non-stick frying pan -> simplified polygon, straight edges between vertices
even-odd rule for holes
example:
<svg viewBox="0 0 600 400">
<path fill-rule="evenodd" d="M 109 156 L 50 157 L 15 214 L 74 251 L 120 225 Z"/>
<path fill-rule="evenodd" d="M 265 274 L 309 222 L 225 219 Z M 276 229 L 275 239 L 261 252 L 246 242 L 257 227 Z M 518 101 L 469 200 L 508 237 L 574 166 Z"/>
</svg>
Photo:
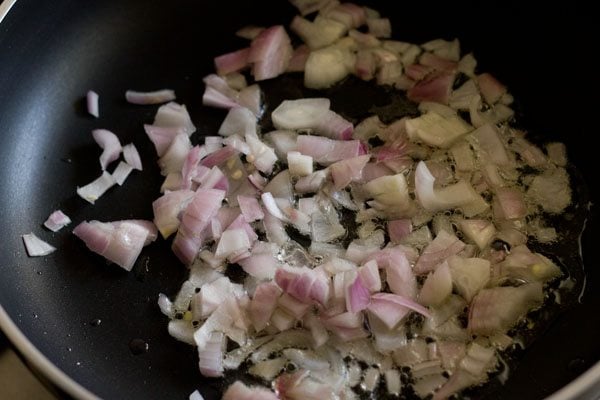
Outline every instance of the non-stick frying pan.
<svg viewBox="0 0 600 400">
<path fill-rule="evenodd" d="M 199 377 L 195 351 L 168 336 L 165 319 L 155 306 L 158 293 L 175 294 L 187 273 L 162 241 L 146 249 L 130 274 L 92 254 L 67 229 L 54 235 L 40 226 L 51 211 L 61 208 L 77 223 L 85 219 L 151 218 L 151 201 L 157 196 L 160 183 L 152 147 L 140 126 L 151 119 L 156 108 L 127 105 L 123 95 L 126 89 L 149 90 L 167 87 L 175 89 L 179 100 L 187 105 L 200 134 L 214 134 L 224 112 L 201 107 L 202 77 L 212 71 L 212 57 L 245 45 L 232 32 L 245 25 L 288 24 L 295 10 L 285 1 L 110 0 L 17 0 L 0 25 L 0 225 L 3 236 L 0 242 L 0 324 L 19 349 L 66 393 L 85 398 L 87 391 L 103 398 L 184 398 L 198 387 L 207 399 L 219 398 L 220 382 Z M 597 200 L 596 178 L 598 157 L 596 100 L 598 73 L 593 61 L 598 33 L 592 22 L 593 13 L 573 2 L 550 4 L 398 2 L 368 2 L 392 19 L 395 39 L 419 42 L 438 37 L 462 39 L 463 48 L 474 51 L 483 69 L 492 72 L 508 85 L 519 101 L 520 121 L 542 139 L 566 141 L 573 162 L 589 190 L 580 194 Z M 585 289 L 577 254 L 577 235 L 563 238 L 570 252 L 564 260 L 575 271 L 576 285 L 554 318 L 544 325 L 545 334 L 517 357 L 521 360 L 504 386 L 493 384 L 471 395 L 493 399 L 537 399 L 552 395 L 600 360 L 600 279 L 595 259 L 598 230 L 592 209 L 582 241 L 586 272 Z M 89 133 L 95 127 L 115 131 L 124 143 L 135 142 L 145 161 L 145 171 L 131 175 L 124 187 L 111 190 L 93 206 L 76 197 L 75 188 L 92 180 L 99 172 L 97 157 L 99 152 Z M 368 87 L 356 84 L 348 96 L 332 90 L 334 109 L 356 116 L 381 100 Z M 577 394 L 589 398 L 600 396 L 600 369 L 598 365 L 555 398 L 568 398 Z M 49 257 L 28 259 L 19 235 L 33 231 L 60 249 Z M 298 96 L 292 77 L 265 84 L 268 102 L 288 96 Z M 95 120 L 85 114 L 82 99 L 88 88 L 100 93 L 101 118 Z M 133 356 L 128 345 L 136 337 L 149 343 L 148 352 Z M 10 2 L 6 0 L 0 8 L 6 11 Z"/>
</svg>

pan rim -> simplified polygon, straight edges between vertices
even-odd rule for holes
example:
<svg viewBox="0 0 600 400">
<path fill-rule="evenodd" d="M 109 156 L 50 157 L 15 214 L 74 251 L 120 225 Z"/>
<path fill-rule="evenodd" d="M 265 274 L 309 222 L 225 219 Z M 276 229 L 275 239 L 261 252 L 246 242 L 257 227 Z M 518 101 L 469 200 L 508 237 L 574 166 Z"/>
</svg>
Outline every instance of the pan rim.
<svg viewBox="0 0 600 400">
<path fill-rule="evenodd" d="M 26 336 L 18 327 L 0 303 L 0 329 L 23 356 L 42 374 L 72 397 L 82 400 L 100 400 L 100 398 L 81 385 L 59 368 L 44 355 Z M 546 398 L 546 400 L 563 400 L 592 398 L 594 389 L 600 388 L 600 360 L 586 371 L 566 385 Z M 0 23 L 1 23 L 18 0 L 0 0 Z"/>
<path fill-rule="evenodd" d="M 0 2 L 0 23 L 2 22 L 4 18 L 8 13 L 17 0 L 5 0 Z"/>
<path fill-rule="evenodd" d="M 35 347 L 17 326 L 0 304 L 0 327 L 11 342 L 26 359 L 33 364 L 36 369 L 67 393 L 76 399 L 87 400 L 99 400 L 100 398 L 95 395 L 74 380 L 43 355 L 41 351 Z"/>
</svg>

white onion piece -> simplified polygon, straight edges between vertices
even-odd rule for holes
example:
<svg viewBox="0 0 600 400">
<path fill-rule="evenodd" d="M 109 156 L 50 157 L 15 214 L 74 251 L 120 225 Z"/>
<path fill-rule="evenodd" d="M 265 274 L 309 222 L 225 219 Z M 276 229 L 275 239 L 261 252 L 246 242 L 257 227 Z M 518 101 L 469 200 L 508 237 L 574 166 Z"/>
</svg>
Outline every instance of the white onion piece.
<svg viewBox="0 0 600 400">
<path fill-rule="evenodd" d="M 166 316 L 172 319 L 174 318 L 175 314 L 175 310 L 173 304 L 170 300 L 165 294 L 161 293 L 159 293 L 158 300 L 157 302 L 162 313 Z"/>
<path fill-rule="evenodd" d="M 304 43 L 306 43 L 311 50 L 318 49 L 330 45 L 343 36 L 346 32 L 347 28 L 344 24 L 332 19 L 320 15 L 315 18 L 313 22 L 298 16 L 295 16 L 290 25 L 290 29 L 300 37 Z"/>
<path fill-rule="evenodd" d="M 346 292 L 346 307 L 349 311 L 354 313 L 359 312 L 367 308 L 369 304 L 370 300 L 370 293 L 368 289 L 363 282 L 361 275 L 356 275 L 354 282 L 349 285 Z"/>
<path fill-rule="evenodd" d="M 112 174 L 112 177 L 116 183 L 120 186 L 122 186 L 125 181 L 130 174 L 133 170 L 133 167 L 127 163 L 122 161 L 121 160 L 115 169 Z"/>
<path fill-rule="evenodd" d="M 218 258 L 229 258 L 233 255 L 237 255 L 241 252 L 249 250 L 251 245 L 249 237 L 243 229 L 231 229 L 223 232 L 214 255 Z"/>
<path fill-rule="evenodd" d="M 194 329 L 192 325 L 187 321 L 174 319 L 168 323 L 168 332 L 171 336 L 180 341 L 190 345 L 194 345 L 193 335 L 194 333 Z"/>
<path fill-rule="evenodd" d="M 434 269 L 434 267 L 449 257 L 457 254 L 464 249 L 465 245 L 463 242 L 454 235 L 450 234 L 444 230 L 441 230 L 433 241 L 423 250 L 414 267 L 415 273 L 420 274 L 428 272 Z"/>
<path fill-rule="evenodd" d="M 241 212 L 244 216 L 246 222 L 251 222 L 261 220 L 264 218 L 264 213 L 257 199 L 253 197 L 245 196 L 237 196 L 238 202 Z"/>
<path fill-rule="evenodd" d="M 35 257 L 48 255 L 56 251 L 56 248 L 42 240 L 33 233 L 32 233 L 22 235 L 22 239 L 24 243 L 27 252 L 30 257 Z"/>
<path fill-rule="evenodd" d="M 460 137 L 471 131 L 472 127 L 456 115 L 447 117 L 443 117 L 435 112 L 429 112 L 416 118 L 411 119 L 406 122 L 406 128 L 410 138 L 421 141 L 429 145 L 436 147 L 447 148 Z"/>
<path fill-rule="evenodd" d="M 196 128 L 192 122 L 188 112 L 186 106 L 173 102 L 171 102 L 159 107 L 154 119 L 153 126 L 165 128 L 177 128 L 183 130 L 188 136 L 195 132 Z"/>
<path fill-rule="evenodd" d="M 316 11 L 318 11 L 329 3 L 329 0 L 289 0 L 299 11 L 303 16 L 310 14 Z"/>
<path fill-rule="evenodd" d="M 141 171 L 143 170 L 142 164 L 139 153 L 137 149 L 133 143 L 131 143 L 122 147 L 123 155 L 125 162 L 135 169 Z"/>
<path fill-rule="evenodd" d="M 60 210 L 57 210 L 50 214 L 50 215 L 44 223 L 45 227 L 54 232 L 57 232 L 65 226 L 70 224 L 72 222 L 70 218 Z"/>
<path fill-rule="evenodd" d="M 468 330 L 475 334 L 489 335 L 501 332 L 505 332 L 509 329 L 523 316 L 529 311 L 542 305 L 544 296 L 542 284 L 536 282 L 527 284 L 517 287 L 496 287 L 482 290 L 474 297 L 470 309 Z"/>
<path fill-rule="evenodd" d="M 488 73 L 484 73 L 477 76 L 477 83 L 484 99 L 489 105 L 492 105 L 499 101 L 503 95 L 507 92 L 507 88 L 503 85 L 494 77 Z"/>
<path fill-rule="evenodd" d="M 326 165 L 349 158 L 356 157 L 366 153 L 359 140 L 334 140 L 322 137 L 305 135 L 299 135 L 297 139 L 297 151 L 303 154 L 313 157 L 314 161 L 322 165 Z"/>
<path fill-rule="evenodd" d="M 333 181 L 335 190 L 339 190 L 344 188 L 352 182 L 362 180 L 362 170 L 369 160 L 371 156 L 368 154 L 339 161 L 333 164 L 329 167 Z"/>
<path fill-rule="evenodd" d="M 215 68 L 218 74 L 222 76 L 239 71 L 243 69 L 248 66 L 248 57 L 250 50 L 248 47 L 242 49 L 218 56 L 214 58 Z"/>
<path fill-rule="evenodd" d="M 434 272 L 429 275 L 422 286 L 419 296 L 419 302 L 426 306 L 436 306 L 442 303 L 451 293 L 453 284 L 451 272 L 447 262 L 444 262 L 436 268 Z"/>
<path fill-rule="evenodd" d="M 149 105 L 165 103 L 170 101 L 175 100 L 176 96 L 174 91 L 169 89 L 165 89 L 161 90 L 148 92 L 142 92 L 131 90 L 127 90 L 125 94 L 126 100 L 130 103 L 140 105 Z"/>
<path fill-rule="evenodd" d="M 258 81 L 274 78 L 285 72 L 289 63 L 293 50 L 290 39 L 283 26 L 277 25 L 264 30 L 252 41 L 248 57 L 248 61 L 253 64 L 251 72 L 257 82 Z"/>
<path fill-rule="evenodd" d="M 155 147 L 157 153 L 160 158 L 164 154 L 175 137 L 179 134 L 187 134 L 185 128 L 179 127 L 162 127 L 151 125 L 144 125 L 145 131 L 149 138 L 153 143 Z"/>
<path fill-rule="evenodd" d="M 98 254 L 115 263 L 126 270 L 130 271 L 138 257 L 148 238 L 151 233 L 144 225 L 131 221 L 119 221 L 115 223 L 105 223 L 97 221 L 84 221 L 77 226 L 72 232 L 83 241 L 90 250 Z"/>
<path fill-rule="evenodd" d="M 264 108 L 262 104 L 262 93 L 260 89 L 259 85 L 255 84 L 244 88 L 240 90 L 238 98 L 238 102 L 240 106 L 245 107 L 252 111 L 257 118 L 261 117 L 264 111 Z"/>
<path fill-rule="evenodd" d="M 415 176 L 415 189 L 418 201 L 427 210 L 433 212 L 456 207 L 466 207 L 475 204 L 479 204 L 481 201 L 482 206 L 477 206 L 474 211 L 468 214 L 481 212 L 488 207 L 487 203 L 476 193 L 471 185 L 465 181 L 459 181 L 458 183 L 441 188 L 435 188 L 435 177 L 431 173 L 424 162 L 420 161 L 417 165 Z"/>
<path fill-rule="evenodd" d="M 491 276 L 490 261 L 480 258 L 464 258 L 456 256 L 452 256 L 448 258 L 449 268 L 455 290 L 469 303 L 475 295 L 486 286 L 489 281 Z"/>
<path fill-rule="evenodd" d="M 194 196 L 194 192 L 190 190 L 180 190 L 166 193 L 161 197 L 154 201 L 152 205 L 154 213 L 154 222 L 161 234 L 165 239 L 177 230 L 180 224 L 179 215 L 187 206 Z"/>
<path fill-rule="evenodd" d="M 249 373 L 262 379 L 267 381 L 271 381 L 279 375 L 283 370 L 288 361 L 284 358 L 276 358 L 274 359 L 266 360 L 258 363 L 250 367 L 248 370 Z"/>
<path fill-rule="evenodd" d="M 311 156 L 303 155 L 296 151 L 291 151 L 287 153 L 287 158 L 288 168 L 292 176 L 298 176 L 303 177 L 312 174 L 313 170 L 313 160 Z"/>
<path fill-rule="evenodd" d="M 223 395 L 222 400 L 277 400 L 279 399 L 277 395 L 269 390 L 263 387 L 249 387 L 240 381 L 236 381 L 226 389 Z"/>
<path fill-rule="evenodd" d="M 242 137 L 248 135 L 256 135 L 257 128 L 255 115 L 251 111 L 244 107 L 235 107 L 230 110 L 220 127 L 218 133 L 223 136 L 228 136 L 238 134 Z"/>
<path fill-rule="evenodd" d="M 392 369 L 385 371 L 384 375 L 385 379 L 387 392 L 392 395 L 399 395 L 401 389 L 400 372 L 396 369 Z"/>
<path fill-rule="evenodd" d="M 391 24 L 389 18 L 368 18 L 366 21 L 369 29 L 369 33 L 370 33 L 379 38 L 387 38 L 391 37 Z"/>
<path fill-rule="evenodd" d="M 202 235 L 205 228 L 209 227 L 210 220 L 216 215 L 220 207 L 225 196 L 225 192 L 217 189 L 201 189 L 197 190 L 192 200 L 187 207 L 183 214 L 177 235 L 173 242 L 172 249 L 178 257 L 184 264 L 189 265 L 193 262 L 206 237 Z"/>
<path fill-rule="evenodd" d="M 245 138 L 251 153 L 247 159 L 250 162 L 260 171 L 266 173 L 270 173 L 275 165 L 277 158 L 273 148 L 270 147 L 256 137 L 256 132 L 251 134 L 246 134 Z"/>
<path fill-rule="evenodd" d="M 326 114 L 330 107 L 330 100 L 325 98 L 307 98 L 309 99 L 289 100 L 285 100 L 272 112 L 271 116 L 274 126 L 278 129 L 289 129 L 294 130 L 311 128 L 317 126 L 319 122 Z"/>
<path fill-rule="evenodd" d="M 99 117 L 99 95 L 94 91 L 91 90 L 87 92 L 86 98 L 87 110 L 89 114 L 97 118 Z"/>
<path fill-rule="evenodd" d="M 95 180 L 86 185 L 82 187 L 77 187 L 77 194 L 84 199 L 92 204 L 97 200 L 109 189 L 116 183 L 112 175 L 105 171 L 103 171 L 102 175 Z"/>
<path fill-rule="evenodd" d="M 236 31 L 236 36 L 238 36 L 245 39 L 252 40 L 262 32 L 265 28 L 263 27 L 256 26 L 252 25 L 248 25 L 243 27 Z"/>
<path fill-rule="evenodd" d="M 323 89 L 331 86 L 340 81 L 348 75 L 350 70 L 350 66 L 354 66 L 354 57 L 352 53 L 346 49 L 335 46 L 330 46 L 311 52 L 305 64 L 304 84 L 307 88 L 316 89 Z"/>
<path fill-rule="evenodd" d="M 390 176 L 383 176 L 366 183 L 364 187 L 376 202 L 373 207 L 382 210 L 388 210 L 394 215 L 403 215 L 409 212 L 413 206 L 409 195 L 407 182 L 403 173 Z"/>
<path fill-rule="evenodd" d="M 288 221 L 288 218 L 283 214 L 281 210 L 277 204 L 273 196 L 270 192 L 264 192 L 261 196 L 264 205 L 268 212 L 273 216 L 283 221 Z"/>
<path fill-rule="evenodd" d="M 179 172 L 181 171 L 187 156 L 192 147 L 190 140 L 187 134 L 183 133 L 179 133 L 175 137 L 163 155 L 158 161 L 162 174 L 166 175 L 173 172 Z"/>
<path fill-rule="evenodd" d="M 189 399 L 190 400 L 204 400 L 204 398 L 200 393 L 198 390 L 196 390 L 190 394 Z"/>
<path fill-rule="evenodd" d="M 92 131 L 93 138 L 97 143 L 103 150 L 103 152 L 100 157 L 100 164 L 103 170 L 113 161 L 117 159 L 122 149 L 120 142 L 117 136 L 113 133 L 107 130 L 103 129 L 97 129 Z"/>
<path fill-rule="evenodd" d="M 199 369 L 201 374 L 206 377 L 219 377 L 223 375 L 223 362 L 224 348 L 226 345 L 226 339 L 223 333 L 219 332 L 213 332 L 208 340 L 204 349 L 198 350 L 199 358 Z"/>
</svg>

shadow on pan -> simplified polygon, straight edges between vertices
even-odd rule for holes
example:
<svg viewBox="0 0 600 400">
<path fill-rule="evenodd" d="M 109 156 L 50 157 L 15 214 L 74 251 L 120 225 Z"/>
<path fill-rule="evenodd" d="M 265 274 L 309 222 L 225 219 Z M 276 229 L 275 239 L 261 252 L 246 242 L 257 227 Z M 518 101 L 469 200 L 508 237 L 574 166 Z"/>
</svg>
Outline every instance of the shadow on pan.
<svg viewBox="0 0 600 400">
<path fill-rule="evenodd" d="M 175 88 L 179 100 L 187 105 L 200 134 L 214 134 L 225 112 L 201 107 L 202 77 L 213 71 L 212 57 L 245 46 L 233 33 L 243 25 L 289 24 L 295 12 L 287 2 L 203 2 L 187 0 L 53 1 L 18 0 L 0 27 L 0 222 L 4 236 L 0 244 L 0 302 L 11 318 L 40 351 L 76 381 L 103 398 L 184 398 L 200 386 L 207 400 L 219 398 L 220 382 L 199 377 L 195 351 L 168 336 L 165 319 L 155 306 L 158 293 L 175 294 L 188 273 L 169 252 L 169 243 L 162 241 L 145 250 L 130 274 L 89 253 L 67 230 L 53 235 L 39 226 L 53 209 L 61 208 L 75 221 L 152 217 L 151 201 L 156 198 L 160 184 L 157 166 L 147 161 L 143 172 L 132 174 L 124 187 L 111 190 L 93 207 L 75 196 L 75 188 L 94 179 L 98 173 L 97 150 L 89 133 L 94 128 L 107 128 L 117 133 L 123 143 L 135 142 L 144 160 L 153 160 L 156 155 L 141 126 L 151 121 L 156 108 L 126 105 L 123 94 L 126 89 L 151 90 L 166 87 Z M 541 8 L 510 3 L 468 4 L 455 2 L 399 4 L 381 1 L 367 3 L 392 19 L 395 39 L 420 42 L 439 37 L 460 39 L 465 51 L 474 51 L 482 70 L 489 71 L 505 82 L 520 102 L 523 125 L 545 140 L 561 140 L 567 144 L 571 158 L 590 188 L 586 195 L 593 202 L 597 197 L 594 172 L 598 154 L 591 142 L 597 130 L 591 95 L 598 90 L 597 69 L 592 65 L 593 31 L 590 11 L 566 4 Z M 471 398 L 510 399 L 541 399 L 561 388 L 600 359 L 600 321 L 593 316 L 600 305 L 600 278 L 594 268 L 594 241 L 599 235 L 593 207 L 582 242 L 587 265 L 586 288 L 580 302 L 576 300 L 584 281 L 578 274 L 577 288 L 556 317 L 545 327 L 546 333 L 521 355 L 520 367 L 513 368 L 506 386 L 494 384 L 472 393 Z M 27 258 L 19 236 L 32 230 L 60 249 L 48 258 Z M 356 85 L 355 94 L 335 108 L 355 117 L 379 101 L 369 95 L 367 86 Z M 268 104 L 289 96 L 297 97 L 291 78 L 265 85 Z M 85 115 L 81 98 L 90 88 L 100 93 L 101 118 L 93 119 Z M 148 352 L 135 356 L 128 347 L 133 338 L 148 342 Z M 568 238 L 575 253 L 577 236 Z"/>
</svg>

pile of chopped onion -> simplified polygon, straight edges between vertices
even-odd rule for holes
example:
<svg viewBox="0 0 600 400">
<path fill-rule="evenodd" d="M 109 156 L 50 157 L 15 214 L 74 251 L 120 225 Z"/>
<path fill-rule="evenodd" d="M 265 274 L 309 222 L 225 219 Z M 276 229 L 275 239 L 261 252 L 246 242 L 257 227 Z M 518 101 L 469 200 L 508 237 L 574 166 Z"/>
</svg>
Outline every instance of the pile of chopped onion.
<svg viewBox="0 0 600 400">
<path fill-rule="evenodd" d="M 563 274 L 552 260 L 529 249 L 530 239 L 548 243 L 557 239 L 557 230 L 544 224 L 544 215 L 561 213 L 572 201 L 564 145 L 552 142 L 543 150 L 530 143 L 523 132 L 511 127 L 513 97 L 492 74 L 477 74 L 473 54 L 461 55 L 459 42 L 436 39 L 420 45 L 391 40 L 391 24 L 376 11 L 350 3 L 322 0 L 291 0 L 301 13 L 291 23 L 290 30 L 305 43 L 295 48 L 284 26 L 242 28 L 237 34 L 249 40 L 249 46 L 215 57 L 216 73 L 204 78 L 203 104 L 229 110 L 216 135 L 195 146 L 190 138 L 196 129 L 184 105 L 173 102 L 173 91 L 127 92 L 127 101 L 138 104 L 169 102 L 158 109 L 153 124 L 143 126 L 155 148 L 164 182 L 159 196 L 153 203 L 154 221 L 81 222 L 73 231 L 91 250 L 130 271 L 143 248 L 160 236 L 172 239 L 172 251 L 191 272 L 174 299 L 159 295 L 160 310 L 171 319 L 167 328 L 172 336 L 197 348 L 201 375 L 218 378 L 247 361 L 249 375 L 262 381 L 266 387 L 249 386 L 238 380 L 226 390 L 223 399 L 358 399 L 353 387 L 368 393 L 384 388 L 390 395 L 401 395 L 407 382 L 418 396 L 444 399 L 468 387 L 484 383 L 499 364 L 498 352 L 512 345 L 511 329 L 544 303 L 544 287 Z M 328 98 L 289 99 L 276 106 L 270 114 L 274 130 L 262 133 L 262 92 L 257 84 L 247 85 L 250 76 L 259 81 L 303 70 L 305 87 L 316 89 L 331 87 L 350 75 L 401 91 L 419 106 L 420 115 L 384 124 L 376 114 L 362 121 L 353 121 L 336 112 Z M 92 204 L 103 192 L 143 165 L 133 145 L 122 146 L 114 133 L 97 129 L 92 135 L 103 150 L 100 160 L 103 175 L 77 192 Z M 45 254 L 53 250 L 27 235 L 28 248 Z M 105 169 L 123 153 L 124 159 L 112 174 Z M 228 271 L 240 267 L 244 279 L 231 280 Z M 409 383 L 400 372 L 410 371 Z M 203 398 L 197 391 L 190 398 Z"/>
<path fill-rule="evenodd" d="M 275 393 L 237 381 L 226 392 L 223 398 L 356 399 L 355 386 L 369 393 L 384 384 L 391 395 L 402 392 L 400 369 L 409 366 L 413 390 L 420 396 L 443 399 L 467 387 L 483 383 L 498 366 L 498 352 L 514 343 L 508 333 L 528 312 L 543 305 L 545 284 L 563 274 L 551 260 L 528 249 L 528 237 L 547 242 L 557 239 L 552 227 L 532 228 L 530 220 L 543 225 L 542 213 L 560 213 L 571 203 L 564 146 L 550 143 L 546 153 L 526 140 L 522 132 L 510 127 L 512 95 L 490 73 L 477 74 L 473 55 L 460 56 L 459 41 L 435 40 L 419 45 L 389 40 L 391 25 L 375 11 L 349 3 L 294 1 L 303 15 L 319 11 L 314 19 L 296 16 L 290 29 L 306 43 L 292 52 L 283 27 L 245 29 L 250 46 L 215 58 L 217 74 L 207 77 L 203 104 L 230 109 L 219 131 L 222 139 L 206 138 L 204 145 L 180 147 L 176 138 L 166 147 L 178 149 L 174 168 L 165 168 L 164 195 L 154 202 L 155 223 L 165 238 L 175 233 L 172 250 L 190 269 L 190 275 L 173 301 L 161 294 L 160 307 L 171 319 L 169 330 L 174 337 L 197 347 L 201 374 L 210 377 L 220 376 L 249 360 L 249 374 L 264 381 Z M 334 111 L 328 98 L 285 99 L 270 115 L 275 131 L 260 133 L 261 104 L 247 103 L 237 76 L 248 67 L 257 81 L 265 78 L 263 63 L 271 63 L 268 78 L 286 71 L 304 71 L 306 87 L 319 89 L 334 85 L 350 74 L 401 90 L 419 105 L 420 115 L 385 124 L 375 115 L 356 125 Z M 243 281 L 231 281 L 226 272 L 236 263 L 246 273 Z M 227 353 L 230 340 L 240 347 Z M 342 215 L 354 218 L 352 230 Z M 465 83 L 453 89 L 459 74 Z M 367 25 L 367 33 L 355 29 Z"/>
</svg>

